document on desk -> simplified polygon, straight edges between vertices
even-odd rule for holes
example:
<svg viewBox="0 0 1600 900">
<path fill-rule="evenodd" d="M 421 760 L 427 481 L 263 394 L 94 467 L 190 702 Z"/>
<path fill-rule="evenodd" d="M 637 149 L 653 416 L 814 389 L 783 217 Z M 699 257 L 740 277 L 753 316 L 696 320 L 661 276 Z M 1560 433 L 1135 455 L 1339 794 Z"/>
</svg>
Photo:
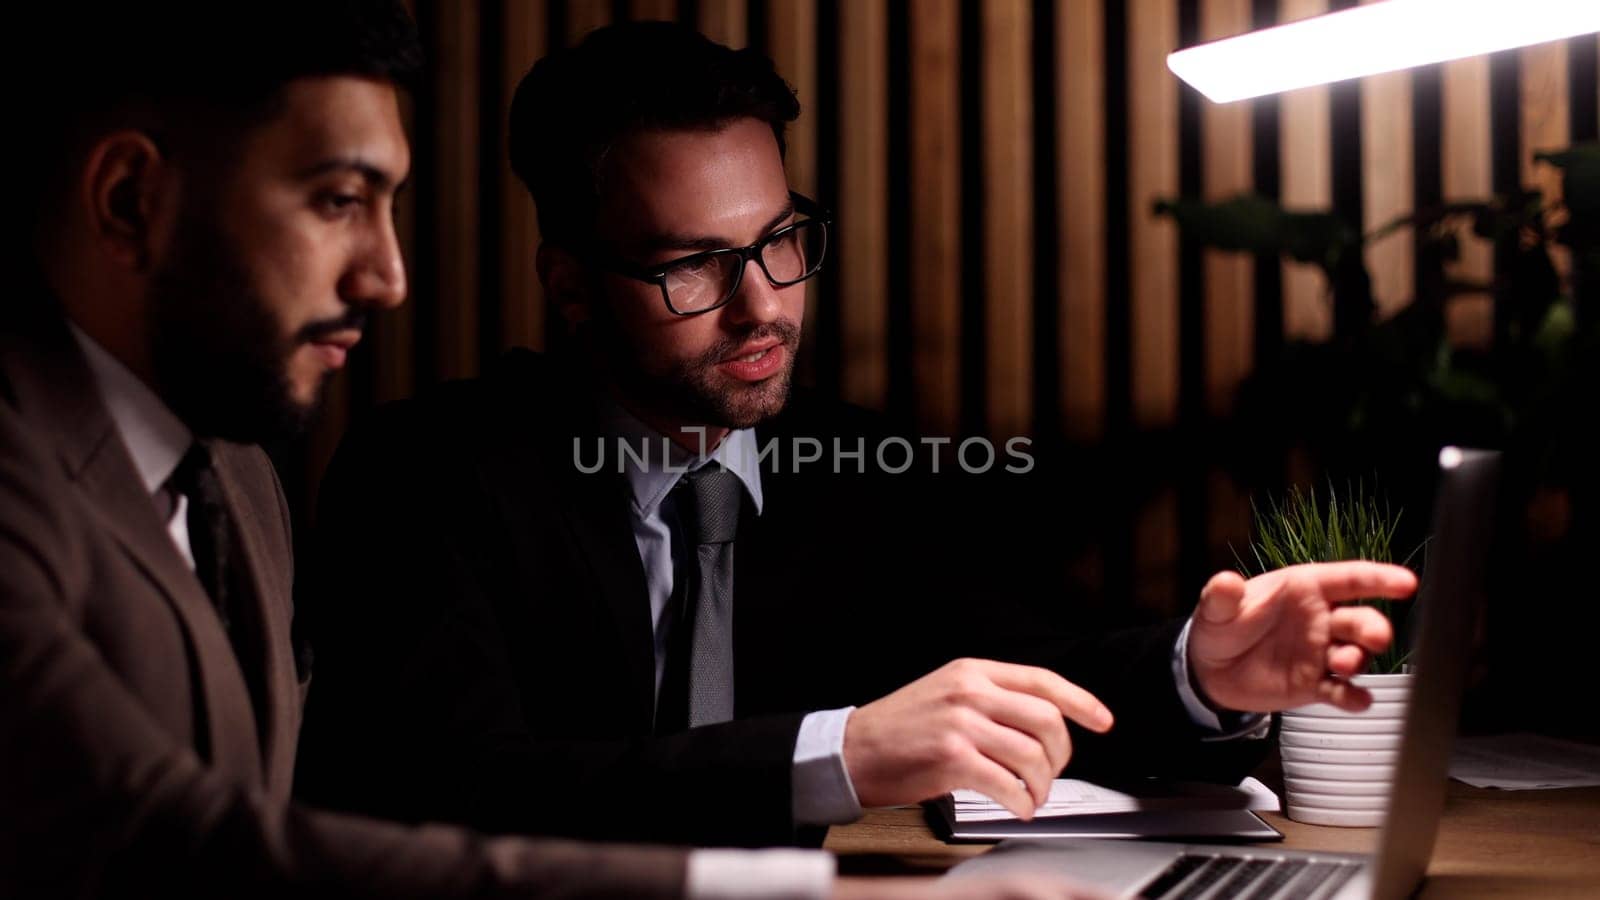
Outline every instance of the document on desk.
<svg viewBox="0 0 1600 900">
<path fill-rule="evenodd" d="M 1449 771 L 1450 777 L 1476 787 L 1512 790 L 1529 790 L 1600 786 L 1600 747 L 1530 734 L 1512 734 L 1458 739 L 1453 750 Z"/>
<path fill-rule="evenodd" d="M 932 824 L 947 841 L 992 841 L 1015 837 L 1056 838 L 1146 838 L 1253 841 L 1281 839 L 1281 835 L 1254 815 L 1253 811 L 1278 811 L 1279 799 L 1257 779 L 1249 778 L 1236 787 L 1198 783 L 1148 781 L 1112 787 L 1074 779 L 1057 779 L 1052 784 L 1049 797 L 1031 821 L 1021 821 L 1002 806 L 978 791 L 959 790 L 930 804 Z"/>
</svg>

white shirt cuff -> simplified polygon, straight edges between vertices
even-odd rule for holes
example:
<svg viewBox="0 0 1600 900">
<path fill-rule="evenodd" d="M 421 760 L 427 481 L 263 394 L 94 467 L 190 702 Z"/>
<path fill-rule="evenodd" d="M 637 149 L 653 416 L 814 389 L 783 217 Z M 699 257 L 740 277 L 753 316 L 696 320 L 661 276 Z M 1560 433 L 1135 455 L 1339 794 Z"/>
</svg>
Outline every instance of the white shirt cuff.
<svg viewBox="0 0 1600 900">
<path fill-rule="evenodd" d="M 1179 697 L 1192 722 L 1209 733 L 1201 739 L 1205 741 L 1218 741 L 1246 738 L 1256 739 L 1266 737 L 1270 729 L 1270 717 L 1260 713 L 1229 713 L 1230 722 L 1225 725 L 1218 713 L 1206 705 L 1199 697 L 1193 686 L 1188 663 L 1187 650 L 1188 639 L 1193 622 L 1192 617 L 1181 631 L 1174 649 L 1172 667 Z"/>
<path fill-rule="evenodd" d="M 797 736 L 792 769 L 793 815 L 796 825 L 831 825 L 852 822 L 860 818 L 862 809 L 845 765 L 843 751 L 845 725 L 855 706 L 840 709 L 812 712 L 803 719 Z"/>
<path fill-rule="evenodd" d="M 691 851 L 688 858 L 686 894 L 689 900 L 825 900 L 831 892 L 836 873 L 836 860 L 831 854 L 820 851 L 787 849 L 748 850 L 703 849 Z"/>
</svg>

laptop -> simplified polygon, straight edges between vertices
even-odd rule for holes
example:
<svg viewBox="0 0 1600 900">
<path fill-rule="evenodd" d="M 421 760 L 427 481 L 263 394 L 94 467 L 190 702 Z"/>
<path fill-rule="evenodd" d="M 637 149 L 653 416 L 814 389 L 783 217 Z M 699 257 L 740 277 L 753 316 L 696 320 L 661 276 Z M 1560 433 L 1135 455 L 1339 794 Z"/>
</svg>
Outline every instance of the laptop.
<svg viewBox="0 0 1600 900">
<path fill-rule="evenodd" d="M 1498 484 L 1499 453 L 1450 447 L 1441 451 L 1428 566 L 1413 617 L 1421 623 L 1414 633 L 1416 670 L 1391 796 L 1375 854 L 1305 852 L 1259 847 L 1129 841 L 1079 840 L 1062 841 L 1012 840 L 955 867 L 946 877 L 1045 871 L 1060 873 L 1119 897 L 1181 900 L 1306 898 L 1310 900 L 1395 900 L 1409 896 L 1422 880 L 1433 849 L 1445 797 L 1448 760 L 1457 724 L 1475 626 L 1485 598 Z"/>
</svg>

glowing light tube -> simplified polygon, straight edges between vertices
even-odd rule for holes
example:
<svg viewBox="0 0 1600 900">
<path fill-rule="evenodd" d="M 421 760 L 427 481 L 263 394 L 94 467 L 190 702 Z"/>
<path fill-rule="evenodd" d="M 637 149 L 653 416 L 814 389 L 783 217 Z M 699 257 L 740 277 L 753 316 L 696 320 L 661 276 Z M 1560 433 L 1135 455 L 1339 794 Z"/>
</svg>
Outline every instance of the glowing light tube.
<svg viewBox="0 0 1600 900">
<path fill-rule="evenodd" d="M 1167 57 L 1168 69 L 1214 102 L 1222 103 L 1545 42 L 1600 31 L 1600 0 L 1386 0 L 1176 51 Z"/>
</svg>

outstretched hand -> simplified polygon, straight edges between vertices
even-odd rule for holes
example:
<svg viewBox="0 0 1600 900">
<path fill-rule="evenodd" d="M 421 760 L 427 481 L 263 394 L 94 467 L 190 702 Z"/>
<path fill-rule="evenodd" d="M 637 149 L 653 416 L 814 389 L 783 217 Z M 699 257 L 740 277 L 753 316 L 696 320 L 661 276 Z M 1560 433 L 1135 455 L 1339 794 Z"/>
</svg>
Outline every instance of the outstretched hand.
<svg viewBox="0 0 1600 900">
<path fill-rule="evenodd" d="M 1353 712 L 1371 704 L 1371 694 L 1346 680 L 1364 670 L 1371 655 L 1383 652 L 1393 640 L 1393 627 L 1376 608 L 1346 605 L 1358 599 L 1408 599 L 1417 589 L 1417 577 L 1408 569 L 1395 565 L 1355 561 L 1290 566 L 1246 580 L 1235 572 L 1217 573 L 1203 589 L 1189 634 L 1188 660 L 1204 698 L 1217 707 L 1240 711 L 1269 712 L 1324 701 Z"/>
</svg>

